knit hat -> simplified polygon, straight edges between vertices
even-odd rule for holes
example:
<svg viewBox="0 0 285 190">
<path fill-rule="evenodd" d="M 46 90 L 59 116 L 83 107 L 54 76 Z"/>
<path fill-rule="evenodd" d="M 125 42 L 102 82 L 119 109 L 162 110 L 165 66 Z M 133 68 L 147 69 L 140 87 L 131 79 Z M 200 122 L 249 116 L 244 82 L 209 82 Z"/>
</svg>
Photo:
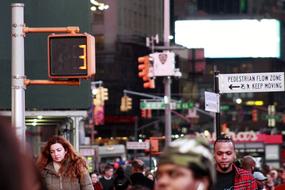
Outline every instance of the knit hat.
<svg viewBox="0 0 285 190">
<path fill-rule="evenodd" d="M 159 163 L 160 165 L 169 163 L 178 165 L 180 166 L 189 168 L 191 165 L 196 167 L 205 172 L 205 173 L 209 173 L 210 176 L 209 176 L 213 183 L 214 183 L 216 178 L 216 174 L 214 164 L 213 154 L 211 153 L 209 145 L 206 139 L 202 137 L 191 138 L 189 137 L 183 137 L 185 138 L 178 139 L 170 143 L 168 147 L 165 148 L 165 149 L 160 156 Z"/>
</svg>

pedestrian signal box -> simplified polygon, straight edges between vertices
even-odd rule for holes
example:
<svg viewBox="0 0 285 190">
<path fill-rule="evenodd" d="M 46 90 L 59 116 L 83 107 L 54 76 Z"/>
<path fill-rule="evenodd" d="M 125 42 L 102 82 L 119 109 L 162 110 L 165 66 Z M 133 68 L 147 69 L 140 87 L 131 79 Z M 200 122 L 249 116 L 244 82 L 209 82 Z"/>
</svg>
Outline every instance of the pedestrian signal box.
<svg viewBox="0 0 285 190">
<path fill-rule="evenodd" d="M 54 79 L 87 79 L 95 74 L 95 40 L 94 36 L 86 33 L 82 34 L 77 33 L 73 34 L 72 32 L 67 34 L 52 34 L 48 36 L 48 74 L 49 78 Z"/>
</svg>

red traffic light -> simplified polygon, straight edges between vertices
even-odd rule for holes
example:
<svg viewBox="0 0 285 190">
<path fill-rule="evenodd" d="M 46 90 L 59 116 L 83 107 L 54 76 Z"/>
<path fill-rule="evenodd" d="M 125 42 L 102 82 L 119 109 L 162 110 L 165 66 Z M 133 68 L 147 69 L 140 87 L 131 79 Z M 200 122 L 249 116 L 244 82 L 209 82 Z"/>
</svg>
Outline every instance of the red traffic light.
<svg viewBox="0 0 285 190">
<path fill-rule="evenodd" d="M 85 79 L 89 78 L 95 74 L 95 37 L 87 33 L 81 34 L 76 33 L 74 34 L 67 33 L 69 34 L 52 34 L 48 36 L 48 74 L 49 78 L 54 79 L 73 79 L 78 78 Z"/>
</svg>

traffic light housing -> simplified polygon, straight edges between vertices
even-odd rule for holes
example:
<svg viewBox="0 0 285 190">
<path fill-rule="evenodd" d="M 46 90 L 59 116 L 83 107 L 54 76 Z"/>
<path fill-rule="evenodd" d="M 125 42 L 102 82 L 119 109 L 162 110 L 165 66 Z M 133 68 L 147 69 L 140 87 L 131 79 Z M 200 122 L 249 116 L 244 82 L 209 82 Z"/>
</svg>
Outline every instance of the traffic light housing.
<svg viewBox="0 0 285 190">
<path fill-rule="evenodd" d="M 253 122 L 257 122 L 258 120 L 258 110 L 257 109 L 253 109 L 252 112 L 252 120 Z"/>
<path fill-rule="evenodd" d="M 131 110 L 132 108 L 132 98 L 131 98 L 127 96 L 126 97 L 126 106 L 127 110 Z"/>
<path fill-rule="evenodd" d="M 49 78 L 54 79 L 87 79 L 91 77 L 95 74 L 95 40 L 94 36 L 86 33 L 82 34 L 76 33 L 70 33 L 66 34 L 52 34 L 48 36 L 48 74 Z"/>
<path fill-rule="evenodd" d="M 147 118 L 148 119 L 152 118 L 152 110 L 150 109 L 142 109 L 141 112 L 141 117 L 143 118 Z"/>
<path fill-rule="evenodd" d="M 144 88 L 155 88 L 155 86 L 154 79 L 151 79 L 149 75 L 150 75 L 150 66 L 151 68 L 150 60 L 150 56 L 142 56 L 144 57 L 139 57 L 138 60 L 139 66 L 138 64 L 138 69 L 139 71 L 138 76 L 143 79 L 144 83 L 144 85 L 143 83 Z"/>
<path fill-rule="evenodd" d="M 121 99 L 120 111 L 125 112 L 126 112 L 132 109 L 132 98 L 128 97 L 129 96 L 124 95 Z"/>
<path fill-rule="evenodd" d="M 95 97 L 96 95 L 96 101 L 98 101 L 100 105 L 103 105 L 106 100 L 108 100 L 108 89 L 103 87 L 99 87 L 97 90 Z"/>
<path fill-rule="evenodd" d="M 98 90 L 98 94 L 100 94 L 100 97 L 101 101 L 105 101 L 108 100 L 108 89 L 103 87 L 99 87 Z"/>
</svg>

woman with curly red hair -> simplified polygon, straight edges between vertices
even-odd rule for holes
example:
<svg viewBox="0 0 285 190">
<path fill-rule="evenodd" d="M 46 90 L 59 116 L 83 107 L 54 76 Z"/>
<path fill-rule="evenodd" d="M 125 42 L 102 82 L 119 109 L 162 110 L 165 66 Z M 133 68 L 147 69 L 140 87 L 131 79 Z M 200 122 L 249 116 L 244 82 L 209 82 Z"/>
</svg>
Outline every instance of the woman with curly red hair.
<svg viewBox="0 0 285 190">
<path fill-rule="evenodd" d="M 81 156 L 77 154 L 72 145 L 64 138 L 60 136 L 54 136 L 49 139 L 47 143 L 44 147 L 37 161 L 37 165 L 46 184 L 48 190 L 93 190 L 91 179 L 88 172 L 86 162 Z"/>
</svg>

